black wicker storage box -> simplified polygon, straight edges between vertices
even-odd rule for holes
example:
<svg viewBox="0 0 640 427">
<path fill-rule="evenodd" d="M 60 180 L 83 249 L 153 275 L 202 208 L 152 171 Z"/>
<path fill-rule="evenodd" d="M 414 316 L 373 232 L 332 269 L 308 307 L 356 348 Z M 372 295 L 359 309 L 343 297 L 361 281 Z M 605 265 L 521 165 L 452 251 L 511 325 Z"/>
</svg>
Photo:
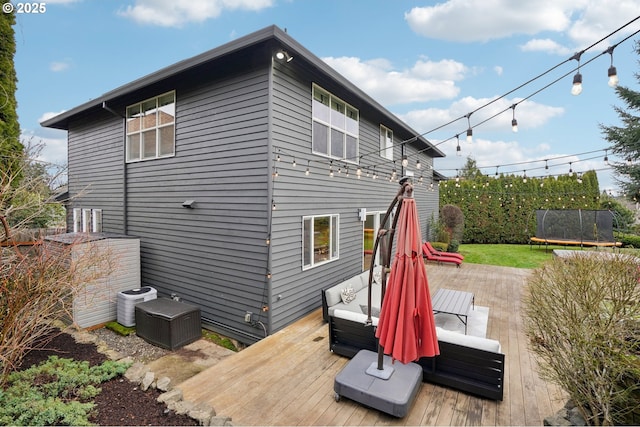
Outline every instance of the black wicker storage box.
<svg viewBox="0 0 640 427">
<path fill-rule="evenodd" d="M 139 303 L 135 307 L 136 334 L 140 337 L 157 346 L 173 350 L 195 341 L 201 337 L 201 316 L 199 307 L 164 298 Z"/>
</svg>

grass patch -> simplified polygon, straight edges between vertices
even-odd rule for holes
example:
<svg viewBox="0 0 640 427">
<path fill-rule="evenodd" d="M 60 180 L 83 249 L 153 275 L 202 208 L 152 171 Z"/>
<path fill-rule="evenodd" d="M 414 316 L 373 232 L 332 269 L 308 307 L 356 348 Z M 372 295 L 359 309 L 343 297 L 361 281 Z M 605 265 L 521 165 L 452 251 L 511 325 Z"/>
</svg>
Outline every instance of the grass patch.
<svg viewBox="0 0 640 427">
<path fill-rule="evenodd" d="M 122 325 L 116 321 L 113 321 L 106 324 L 105 327 L 110 330 L 115 332 L 123 336 L 128 336 L 136 332 L 136 328 L 134 327 L 127 327 Z"/>
<path fill-rule="evenodd" d="M 223 337 L 211 331 L 203 329 L 202 334 L 203 338 L 212 342 L 222 347 L 226 348 L 235 352 L 239 351 L 235 344 L 229 338 Z"/>
<path fill-rule="evenodd" d="M 480 264 L 534 269 L 541 266 L 553 257 L 553 249 L 562 249 L 584 251 L 595 251 L 597 248 L 583 248 L 566 246 L 548 246 L 545 250 L 545 246 L 522 244 L 461 244 L 458 251 L 465 257 L 464 263 Z M 640 250 L 623 248 L 615 251 L 640 256 Z M 598 248 L 597 250 L 602 252 L 613 250 L 609 248 Z"/>
</svg>

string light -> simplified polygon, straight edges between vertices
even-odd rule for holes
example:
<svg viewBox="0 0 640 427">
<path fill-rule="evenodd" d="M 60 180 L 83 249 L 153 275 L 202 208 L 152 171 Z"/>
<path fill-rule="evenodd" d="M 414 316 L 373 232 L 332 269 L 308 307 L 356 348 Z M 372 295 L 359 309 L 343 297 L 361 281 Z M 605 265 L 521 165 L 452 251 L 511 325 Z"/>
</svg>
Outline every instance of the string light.
<svg viewBox="0 0 640 427">
<path fill-rule="evenodd" d="M 466 140 L 468 143 L 472 143 L 473 137 L 473 131 L 470 124 L 470 118 L 473 112 L 471 112 L 466 115 L 468 122 L 468 128 L 466 132 Z"/>
<path fill-rule="evenodd" d="M 330 177 L 334 177 L 333 166 L 332 167 L 332 162 L 331 160 L 329 171 L 329 175 Z"/>
<path fill-rule="evenodd" d="M 403 167 L 407 167 L 408 165 L 408 159 L 406 155 L 403 155 L 402 161 L 402 165 Z"/>
<path fill-rule="evenodd" d="M 517 105 L 518 104 L 513 104 L 511 107 L 513 111 L 512 122 L 512 131 L 515 133 L 519 132 L 518 131 L 518 123 L 515 117 L 515 109 Z"/>
<path fill-rule="evenodd" d="M 421 159 L 417 159 L 416 164 L 416 169 L 420 170 L 422 166 L 420 160 Z"/>
<path fill-rule="evenodd" d="M 308 159 L 308 165 L 305 171 L 305 175 L 308 176 L 310 175 L 310 162 Z"/>
<path fill-rule="evenodd" d="M 584 51 L 580 51 L 573 55 L 574 56 L 569 59 L 573 60 L 575 59 L 578 63 L 577 71 L 573 78 L 573 85 L 571 90 L 571 94 L 575 96 L 581 94 L 582 90 L 582 76 L 580 72 L 580 60 L 581 56 Z"/>
<path fill-rule="evenodd" d="M 297 165 L 295 157 L 293 157 L 292 166 L 293 167 L 295 168 Z"/>
<path fill-rule="evenodd" d="M 457 143 L 456 152 L 456 154 L 459 158 L 462 155 L 461 150 L 459 138 L 459 135 L 456 135 Z"/>
<path fill-rule="evenodd" d="M 607 153 L 607 150 L 605 150 L 605 155 L 603 160 L 605 164 L 605 165 L 609 165 L 609 161 Z"/>
<path fill-rule="evenodd" d="M 610 47 L 602 53 L 606 53 L 610 54 L 610 57 L 611 61 L 610 66 L 608 70 L 608 85 L 611 87 L 616 87 L 619 82 L 619 79 L 617 73 L 616 67 L 613 66 L 613 51 L 615 47 L 616 46 L 610 46 Z"/>
</svg>

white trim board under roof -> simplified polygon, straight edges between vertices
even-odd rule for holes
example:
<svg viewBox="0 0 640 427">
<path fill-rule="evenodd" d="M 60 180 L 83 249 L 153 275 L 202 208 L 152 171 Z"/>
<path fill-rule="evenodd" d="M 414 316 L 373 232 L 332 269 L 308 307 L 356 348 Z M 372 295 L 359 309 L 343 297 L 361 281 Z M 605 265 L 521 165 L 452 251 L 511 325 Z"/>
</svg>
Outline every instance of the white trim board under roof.
<svg viewBox="0 0 640 427">
<path fill-rule="evenodd" d="M 323 74 L 362 100 L 389 121 L 388 125 L 395 130 L 403 129 L 407 133 L 416 137 L 417 142 L 425 147 L 432 157 L 445 157 L 444 153 L 434 146 L 372 98 L 295 40 L 279 27 L 272 25 L 195 56 L 176 63 L 128 83 L 60 114 L 41 123 L 45 127 L 68 130 L 69 120 L 90 110 L 101 109 L 107 107 L 113 102 L 168 79 L 172 78 L 225 56 L 245 50 L 257 45 L 275 41 L 294 58 L 306 61 Z"/>
</svg>

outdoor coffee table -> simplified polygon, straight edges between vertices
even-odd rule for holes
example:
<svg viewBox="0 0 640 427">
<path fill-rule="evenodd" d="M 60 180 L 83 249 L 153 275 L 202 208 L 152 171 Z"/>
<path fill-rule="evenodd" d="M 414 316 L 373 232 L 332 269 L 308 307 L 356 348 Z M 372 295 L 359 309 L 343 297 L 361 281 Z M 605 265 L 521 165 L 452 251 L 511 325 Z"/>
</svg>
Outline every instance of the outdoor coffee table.
<svg viewBox="0 0 640 427">
<path fill-rule="evenodd" d="M 469 312 L 472 306 L 475 308 L 474 303 L 474 293 L 445 289 L 439 289 L 436 293 L 432 300 L 432 306 L 434 314 L 440 313 L 453 314 L 465 325 L 465 336 L 467 332 L 467 322 Z"/>
</svg>

